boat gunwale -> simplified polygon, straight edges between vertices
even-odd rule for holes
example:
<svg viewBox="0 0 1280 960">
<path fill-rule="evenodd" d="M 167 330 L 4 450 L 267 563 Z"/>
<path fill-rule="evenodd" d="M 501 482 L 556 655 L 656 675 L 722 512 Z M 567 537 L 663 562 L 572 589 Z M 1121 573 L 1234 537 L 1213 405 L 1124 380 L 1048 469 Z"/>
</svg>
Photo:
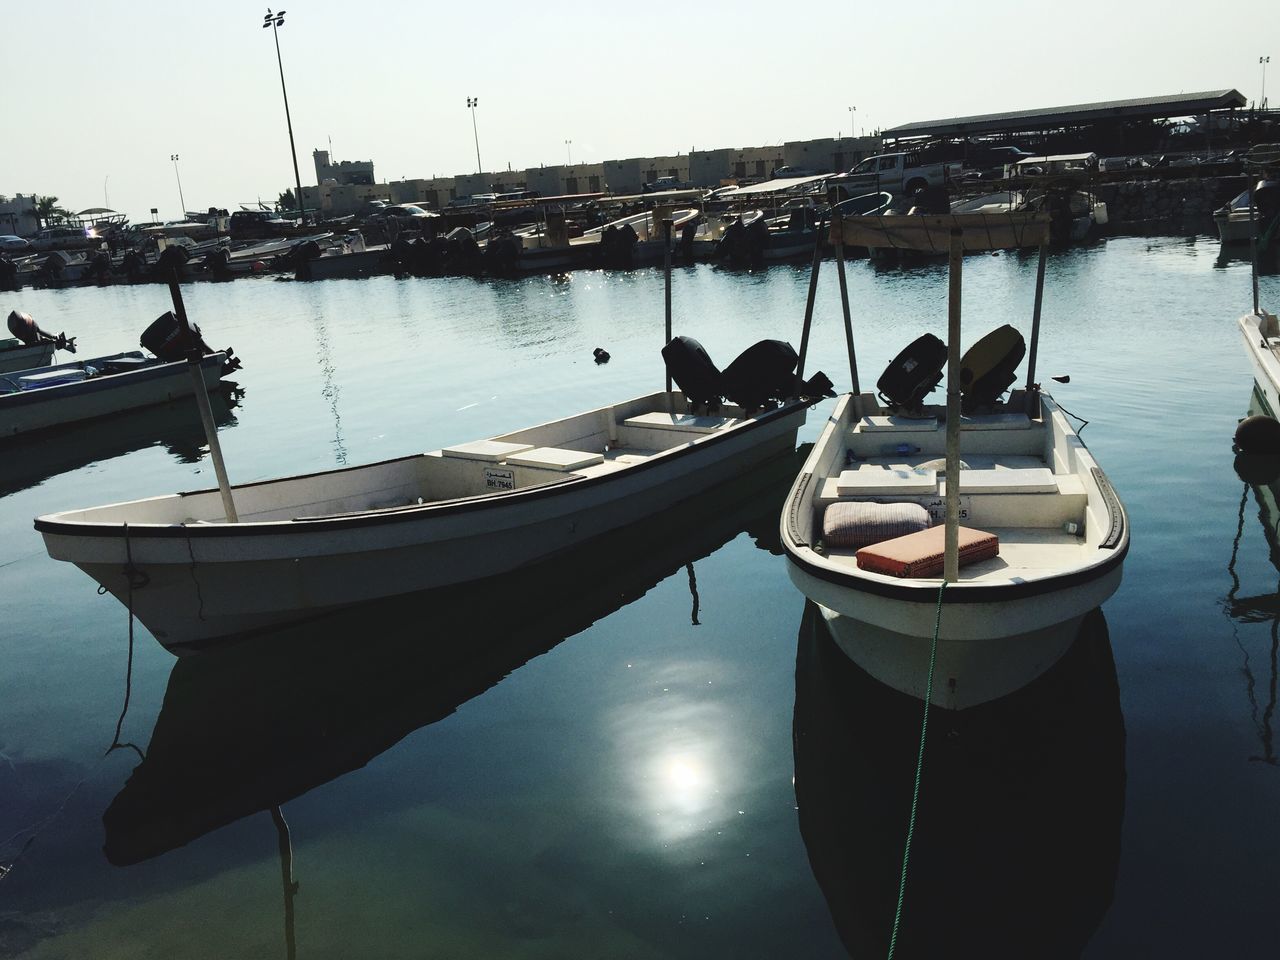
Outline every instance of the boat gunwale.
<svg viewBox="0 0 1280 960">
<path fill-rule="evenodd" d="M 151 363 L 137 369 L 103 374 L 78 381 L 0 394 L 0 413 L 7 409 L 98 393 L 124 384 L 131 385 L 152 381 L 179 373 L 191 363 L 187 360 Z M 62 369 L 71 370 L 94 362 L 141 356 L 145 360 L 149 359 L 139 351 L 126 352 L 62 364 L 7 372 L 1 375 L 7 379 L 23 373 L 46 373 Z M 215 351 L 201 357 L 201 368 L 220 369 L 226 358 L 226 351 Z M 26 436 L 41 427 L 21 431 L 15 434 L 0 434 L 0 440 Z M 108 411 L 100 416 L 110 416 L 122 411 Z"/>
<path fill-rule="evenodd" d="M 500 490 L 444 501 L 372 509 L 348 514 L 249 522 L 145 523 L 133 524 L 126 521 L 63 521 L 56 518 L 79 509 L 35 517 L 34 529 L 42 534 L 80 538 L 119 539 L 127 534 L 130 539 L 157 538 L 197 538 L 328 533 L 336 528 L 344 530 L 456 515 L 542 499 L 597 486 L 610 481 L 670 463 L 804 410 L 812 405 L 803 399 L 792 399 L 771 410 L 743 419 L 723 430 L 664 450 L 638 464 L 629 464 L 617 470 L 588 477 L 572 476 L 513 490 Z M 233 492 L 252 487 L 289 482 L 371 468 L 430 455 L 419 453 L 375 463 L 253 482 L 231 487 Z M 217 493 L 217 487 L 179 493 L 179 497 Z M 153 498 L 145 498 L 106 506 L 123 506 Z"/>
</svg>

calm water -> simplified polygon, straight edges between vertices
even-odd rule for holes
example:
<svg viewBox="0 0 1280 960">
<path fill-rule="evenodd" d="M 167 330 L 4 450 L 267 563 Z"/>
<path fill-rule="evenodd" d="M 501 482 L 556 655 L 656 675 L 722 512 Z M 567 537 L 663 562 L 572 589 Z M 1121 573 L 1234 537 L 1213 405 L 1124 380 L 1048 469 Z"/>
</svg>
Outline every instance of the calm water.
<svg viewBox="0 0 1280 960">
<path fill-rule="evenodd" d="M 178 663 L 138 627 L 130 702 L 120 739 L 141 746 L 108 753 L 126 692 L 127 613 L 71 566 L 49 560 L 30 520 L 44 512 L 213 484 L 194 418 L 166 410 L 0 452 L 0 864 L 0 957 L 286 957 L 290 930 L 298 957 L 794 957 L 883 956 L 892 917 L 919 730 L 919 709 L 876 686 L 842 659 L 789 581 L 775 544 L 777 508 L 796 464 L 784 463 L 549 571 L 503 585 L 382 606 L 260 644 Z M 1231 432 L 1250 404 L 1251 378 L 1234 322 L 1251 302 L 1247 264 L 1217 268 L 1214 242 L 1121 239 L 1055 256 L 1049 266 L 1039 373 L 1071 375 L 1053 394 L 1090 424 L 1083 435 L 1129 508 L 1134 534 L 1123 586 L 1056 671 L 1003 705 L 932 725 L 899 956 L 945 931 L 954 956 L 1230 956 L 1270 952 L 1280 857 L 1280 775 L 1273 754 L 1279 573 L 1267 534 L 1280 520 L 1232 471 Z M 662 276 L 645 271 L 499 283 L 449 279 L 298 284 L 256 279 L 187 288 L 187 307 L 214 347 L 233 346 L 244 359 L 239 403 L 221 413 L 224 454 L 237 482 L 359 463 L 483 437 L 653 390 L 661 385 Z M 675 273 L 675 331 L 698 337 L 721 367 L 757 338 L 799 339 L 808 270 L 732 274 L 701 266 Z M 945 268 L 878 273 L 864 262 L 849 271 L 864 388 L 919 333 L 945 334 Z M 163 287 L 13 293 L 1 305 L 78 336 L 87 356 L 135 347 L 140 329 L 169 306 Z M 966 342 L 1006 321 L 1029 331 L 1035 260 L 1006 255 L 965 261 Z M 822 275 L 810 365 L 849 387 L 833 264 Z M 281 845 L 286 821 L 297 894 L 285 897 Z M 811 443 L 829 406 L 821 405 L 800 435 Z M 1276 309 L 1280 283 L 1267 280 L 1262 299 Z"/>
</svg>

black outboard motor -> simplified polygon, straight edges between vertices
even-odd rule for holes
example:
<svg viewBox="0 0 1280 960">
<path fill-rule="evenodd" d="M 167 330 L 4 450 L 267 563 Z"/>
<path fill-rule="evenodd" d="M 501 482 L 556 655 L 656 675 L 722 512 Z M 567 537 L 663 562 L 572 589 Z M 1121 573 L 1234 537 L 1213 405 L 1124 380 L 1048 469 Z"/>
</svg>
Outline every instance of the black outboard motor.
<svg viewBox="0 0 1280 960">
<path fill-rule="evenodd" d="M 308 240 L 294 246 L 291 250 L 290 255 L 295 268 L 295 280 L 312 280 L 311 261 L 320 257 L 323 253 L 318 243 L 313 240 Z"/>
<path fill-rule="evenodd" d="M 933 334 L 925 334 L 904 349 L 888 366 L 877 382 L 877 389 L 883 402 L 892 410 L 917 410 L 922 404 L 925 396 L 935 388 L 942 379 L 942 371 L 947 359 L 947 345 Z"/>
<path fill-rule="evenodd" d="M 139 344 L 164 362 L 174 362 L 186 359 L 190 351 L 189 342 L 183 333 L 181 326 L 173 313 L 170 311 L 163 314 L 143 331 Z M 194 323 L 188 323 L 201 357 L 215 352 L 203 339 L 199 326 Z M 241 363 L 229 347 L 224 352 L 227 358 L 223 366 L 224 374 L 240 368 Z"/>
<path fill-rule="evenodd" d="M 722 375 L 700 343 L 692 338 L 683 336 L 675 336 L 661 351 L 668 373 L 691 404 L 705 404 L 708 413 L 718 410 L 723 396 Z"/>
<path fill-rule="evenodd" d="M 154 278 L 160 282 L 166 282 L 174 275 L 180 278 L 185 275 L 185 268 L 190 256 L 184 247 L 175 245 L 166 247 L 160 254 L 154 266 L 153 271 Z"/>
<path fill-rule="evenodd" d="M 722 381 L 726 398 L 743 409 L 749 415 L 777 400 L 784 399 L 792 394 L 796 385 L 794 372 L 798 363 L 798 356 L 789 343 L 778 340 L 762 340 L 744 350 L 723 372 Z"/>
<path fill-rule="evenodd" d="M 987 334 L 970 347 L 960 360 L 960 375 L 962 395 L 961 406 L 962 413 L 973 413 L 983 408 L 992 406 L 1015 380 L 1017 368 L 1026 352 L 1025 342 L 1018 329 L 1006 324 Z"/>
<path fill-rule="evenodd" d="M 831 382 L 821 371 L 817 372 L 807 381 L 801 381 L 794 372 L 798 364 L 798 356 L 789 343 L 777 340 L 761 340 L 744 351 L 723 371 L 722 380 L 725 398 L 742 408 L 748 417 L 761 409 L 770 409 L 793 396 L 812 401 L 834 395 Z"/>
<path fill-rule="evenodd" d="M 17 265 L 6 255 L 0 254 L 0 291 L 18 291 L 20 287 Z"/>
</svg>

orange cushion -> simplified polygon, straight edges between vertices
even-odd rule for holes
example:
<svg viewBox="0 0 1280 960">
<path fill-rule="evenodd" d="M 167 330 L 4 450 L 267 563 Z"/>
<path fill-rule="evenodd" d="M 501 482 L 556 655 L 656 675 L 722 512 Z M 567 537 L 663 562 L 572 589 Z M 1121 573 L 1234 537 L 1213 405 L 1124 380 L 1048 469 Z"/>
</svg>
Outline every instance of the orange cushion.
<svg viewBox="0 0 1280 960">
<path fill-rule="evenodd" d="M 945 526 L 939 525 L 919 532 L 910 534 L 859 549 L 856 554 L 857 567 L 873 572 L 903 578 L 928 578 L 938 576 L 944 569 Z M 959 526 L 959 562 L 960 566 L 997 556 L 1000 550 L 997 535 Z"/>
</svg>

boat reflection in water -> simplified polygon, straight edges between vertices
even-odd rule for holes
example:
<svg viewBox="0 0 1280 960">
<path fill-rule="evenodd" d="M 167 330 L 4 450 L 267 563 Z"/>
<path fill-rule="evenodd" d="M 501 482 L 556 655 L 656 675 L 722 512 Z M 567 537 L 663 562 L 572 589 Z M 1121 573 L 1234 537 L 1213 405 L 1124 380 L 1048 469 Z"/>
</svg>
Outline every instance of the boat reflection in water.
<svg viewBox="0 0 1280 960">
<path fill-rule="evenodd" d="M 59 474 L 84 467 L 88 464 L 159 445 L 182 463 L 196 463 L 208 454 L 207 443 L 194 398 L 183 398 L 164 404 L 120 412 L 109 419 L 75 423 L 68 426 L 5 441 L 0 459 L 0 497 L 38 485 Z M 245 393 L 236 383 L 223 380 L 208 392 L 215 424 L 224 428 L 237 424 L 234 411 Z"/>
<path fill-rule="evenodd" d="M 1086 615 L 1073 645 L 1054 667 L 1015 694 L 959 713 L 931 709 L 916 818 L 895 957 L 1067 958 L 1079 956 L 1111 904 L 1118 867 L 1125 784 L 1124 730 L 1114 663 L 1105 619 L 1099 608 Z M 835 644 L 816 605 L 806 603 L 798 644 L 794 725 L 795 783 L 800 828 L 812 868 L 845 946 L 852 956 L 887 956 L 894 920 L 921 733 L 922 703 L 880 684 L 850 661 Z"/>
<path fill-rule="evenodd" d="M 1253 494 L 1272 567 L 1280 575 L 1280 455 L 1250 455 L 1241 453 L 1235 457 L 1234 467 L 1243 484 L 1233 547 L 1227 570 L 1232 585 L 1224 599 L 1224 610 L 1233 623 L 1233 637 L 1243 657 L 1241 669 L 1250 706 L 1251 719 L 1259 740 L 1260 752 L 1249 760 L 1275 765 L 1279 763 L 1275 752 L 1273 722 L 1277 706 L 1280 666 L 1280 581 L 1276 582 L 1276 592 L 1240 596 L 1243 585 L 1236 569 L 1245 528 L 1246 511 L 1249 495 Z M 1238 627 L 1243 625 L 1269 623 L 1266 659 L 1268 677 L 1264 684 L 1260 684 L 1250 652 Z M 1270 414 L 1255 385 L 1247 415 Z M 1265 703 L 1259 703 L 1259 687 L 1265 688 Z"/>
<path fill-rule="evenodd" d="M 693 564 L 745 531 L 764 549 L 780 555 L 776 519 L 789 485 L 807 449 L 760 464 L 752 473 L 590 546 L 514 575 L 342 611 L 333 616 L 176 660 L 146 755 L 104 813 L 106 859 L 120 867 L 153 858 L 250 814 L 271 810 L 279 835 L 287 906 L 292 900 L 292 867 L 285 860 L 289 842 L 280 805 L 363 765 L 417 729 L 445 717 L 531 659 L 638 598 L 667 577 L 675 574 L 690 584 L 693 622 L 701 619 Z"/>
</svg>

